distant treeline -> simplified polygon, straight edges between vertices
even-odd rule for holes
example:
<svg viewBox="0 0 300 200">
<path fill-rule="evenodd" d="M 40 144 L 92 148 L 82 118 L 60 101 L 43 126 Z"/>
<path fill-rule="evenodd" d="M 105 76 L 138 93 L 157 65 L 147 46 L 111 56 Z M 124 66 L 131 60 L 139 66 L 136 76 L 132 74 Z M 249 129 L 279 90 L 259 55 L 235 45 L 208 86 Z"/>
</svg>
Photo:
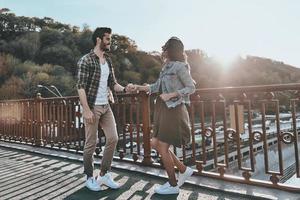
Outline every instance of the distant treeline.
<svg viewBox="0 0 300 200">
<path fill-rule="evenodd" d="M 76 63 L 81 56 L 89 52 L 93 47 L 91 38 L 92 30 L 85 24 L 81 30 L 79 27 L 61 23 L 47 17 L 42 18 L 32 17 L 17 16 L 8 9 L 2 8 L 0 11 L 0 99 L 5 99 L 28 98 L 35 96 L 38 91 L 42 92 L 43 96 L 52 96 L 46 91 L 41 91 L 37 86 L 38 84 L 49 85 L 54 85 L 60 89 L 63 95 L 76 95 L 75 78 L 77 67 Z M 269 59 L 250 56 L 238 59 L 230 66 L 225 68 L 213 58 L 206 55 L 206 53 L 200 50 L 191 50 L 187 52 L 193 78 L 195 79 L 198 88 L 246 85 L 256 85 L 278 83 L 285 83 L 298 82 L 300 75 L 300 69 Z M 137 45 L 133 40 L 124 35 L 113 34 L 113 41 L 118 48 L 112 51 L 111 54 L 115 68 L 117 78 L 121 84 L 125 84 L 129 82 L 138 83 L 151 83 L 155 81 L 158 76 L 162 64 L 159 52 L 146 52 L 138 50 Z"/>
</svg>

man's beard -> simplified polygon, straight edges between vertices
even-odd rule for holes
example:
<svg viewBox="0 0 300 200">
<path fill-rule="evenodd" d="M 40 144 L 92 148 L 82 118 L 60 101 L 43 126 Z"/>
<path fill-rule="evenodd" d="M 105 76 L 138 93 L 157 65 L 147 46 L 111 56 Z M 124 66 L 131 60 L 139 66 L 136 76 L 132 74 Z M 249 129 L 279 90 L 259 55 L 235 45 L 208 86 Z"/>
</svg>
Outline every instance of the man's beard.
<svg viewBox="0 0 300 200">
<path fill-rule="evenodd" d="M 111 51 L 110 50 L 110 47 L 107 45 L 102 45 L 104 46 L 100 45 L 100 50 L 107 52 Z M 108 46 L 108 47 L 107 48 L 107 46 Z"/>
</svg>

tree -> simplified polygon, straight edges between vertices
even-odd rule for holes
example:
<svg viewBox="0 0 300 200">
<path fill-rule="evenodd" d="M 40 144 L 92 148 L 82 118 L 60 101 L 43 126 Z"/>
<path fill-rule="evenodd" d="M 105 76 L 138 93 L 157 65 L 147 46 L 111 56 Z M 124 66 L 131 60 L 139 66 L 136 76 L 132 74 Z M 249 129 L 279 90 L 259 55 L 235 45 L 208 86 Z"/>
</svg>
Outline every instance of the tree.
<svg viewBox="0 0 300 200">
<path fill-rule="evenodd" d="M 7 49 L 8 53 L 9 53 L 15 56 L 23 61 L 28 60 L 34 60 L 37 53 L 40 47 L 40 43 L 39 34 L 34 32 L 30 32 L 17 38 L 17 40 L 13 41 L 10 42 L 9 45 L 10 48 Z"/>
<path fill-rule="evenodd" d="M 5 13 L 10 11 L 10 9 L 6 8 L 1 8 L 0 10 L 0 14 Z"/>
<path fill-rule="evenodd" d="M 12 76 L 14 69 L 14 67 L 20 63 L 20 60 L 10 55 L 4 54 L 0 54 L 0 86 L 8 79 Z"/>
<path fill-rule="evenodd" d="M 0 12 L 0 38 L 6 40 L 6 41 L 10 41 L 16 38 L 17 37 L 22 35 L 28 32 L 31 32 L 36 31 L 36 26 L 35 26 L 33 18 L 25 17 L 18 17 L 14 15 L 16 14 L 6 12 L 2 12 L 1 14 Z"/>
<path fill-rule="evenodd" d="M 63 34 L 59 31 L 54 29 L 44 28 L 40 33 L 40 39 L 41 49 L 48 47 L 48 46 L 59 45 L 63 43 Z"/>
<path fill-rule="evenodd" d="M 118 54 L 120 54 L 132 52 L 136 52 L 137 50 L 137 46 L 134 41 L 129 38 L 128 37 L 116 34 L 113 34 L 112 37 L 112 44 L 113 48 L 115 45 L 116 49 L 112 49 L 112 52 Z"/>
<path fill-rule="evenodd" d="M 49 63 L 50 64 L 54 64 L 58 65 L 65 66 L 66 70 L 75 74 L 76 68 L 76 64 L 75 57 L 71 49 L 63 45 L 57 44 L 58 45 L 49 46 L 44 48 L 39 52 L 38 57 L 37 59 L 39 64 Z"/>
<path fill-rule="evenodd" d="M 79 52 L 80 50 L 81 55 L 83 55 L 89 52 L 93 47 L 94 46 L 92 40 L 92 31 L 88 29 L 85 29 L 85 30 L 77 35 L 75 36 L 77 36 L 75 42 L 76 40 L 76 44 L 78 47 Z"/>
<path fill-rule="evenodd" d="M 0 88 L 0 95 L 1 93 L 0 99 L 11 99 L 22 98 L 23 96 L 22 92 L 24 87 L 24 81 L 21 79 L 15 76 L 11 76 Z"/>
</svg>

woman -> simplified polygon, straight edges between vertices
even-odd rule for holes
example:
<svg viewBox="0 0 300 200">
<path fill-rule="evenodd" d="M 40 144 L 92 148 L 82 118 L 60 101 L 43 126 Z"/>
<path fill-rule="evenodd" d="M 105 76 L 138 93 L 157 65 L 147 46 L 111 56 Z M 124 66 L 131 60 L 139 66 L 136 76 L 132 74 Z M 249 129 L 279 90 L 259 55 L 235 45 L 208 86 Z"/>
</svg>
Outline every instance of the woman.
<svg viewBox="0 0 300 200">
<path fill-rule="evenodd" d="M 159 152 L 168 175 L 169 181 L 159 187 L 155 188 L 155 192 L 159 194 L 179 194 L 179 187 L 184 183 L 186 179 L 192 175 L 193 171 L 191 168 L 185 166 L 169 149 L 171 145 L 181 148 L 184 145 L 190 142 L 190 127 L 189 116 L 187 111 L 186 104 L 190 104 L 189 95 L 195 91 L 194 83 L 189 70 L 189 66 L 186 61 L 186 57 L 184 51 L 184 46 L 180 39 L 176 37 L 171 37 L 162 48 L 163 51 L 162 56 L 164 60 L 164 65 L 160 73 L 158 80 L 153 84 L 144 86 L 136 85 L 136 89 L 140 91 L 145 91 L 151 93 L 159 93 L 159 95 L 155 102 L 154 121 L 153 137 L 151 141 L 151 146 Z M 178 182 L 176 181 L 174 165 L 178 168 L 179 172 Z"/>
</svg>

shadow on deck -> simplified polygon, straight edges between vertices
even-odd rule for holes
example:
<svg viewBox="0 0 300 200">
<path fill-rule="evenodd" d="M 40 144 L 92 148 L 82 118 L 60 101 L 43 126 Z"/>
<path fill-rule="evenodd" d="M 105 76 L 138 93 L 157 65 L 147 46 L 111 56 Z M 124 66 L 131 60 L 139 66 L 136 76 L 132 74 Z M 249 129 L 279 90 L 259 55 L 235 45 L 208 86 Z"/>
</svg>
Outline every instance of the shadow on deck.
<svg viewBox="0 0 300 200">
<path fill-rule="evenodd" d="M 206 188 L 191 184 L 186 184 L 182 187 L 179 195 L 171 195 L 163 196 L 154 194 L 154 189 L 157 184 L 162 184 L 166 181 L 165 178 L 135 171 L 131 168 L 131 170 L 117 169 L 115 165 L 111 175 L 123 186 L 117 190 L 113 190 L 103 187 L 101 192 L 92 192 L 84 187 L 85 177 L 82 173 L 83 167 L 81 162 L 54 156 L 59 154 L 64 157 L 63 153 L 51 150 L 53 155 L 44 152 L 34 153 L 29 150 L 13 149 L 0 143 L 0 199 L 67 199 L 78 200 L 82 199 L 86 200 L 101 199 L 167 199 L 186 199 L 190 200 L 197 199 L 211 199 L 215 200 L 228 199 L 234 199 L 238 200 L 251 198 L 250 196 Z M 264 199 L 266 198 L 252 197 L 251 199 Z M 99 166 L 94 167 L 99 169 Z"/>
</svg>

